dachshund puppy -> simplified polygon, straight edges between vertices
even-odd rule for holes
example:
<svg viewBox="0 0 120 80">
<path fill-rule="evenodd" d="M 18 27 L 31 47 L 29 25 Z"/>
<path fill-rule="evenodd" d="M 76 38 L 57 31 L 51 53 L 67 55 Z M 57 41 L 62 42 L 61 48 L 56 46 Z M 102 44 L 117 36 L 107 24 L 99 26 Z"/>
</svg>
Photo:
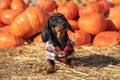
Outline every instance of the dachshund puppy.
<svg viewBox="0 0 120 80">
<path fill-rule="evenodd" d="M 48 20 L 48 21 L 41 34 L 42 34 L 42 39 L 45 43 L 46 41 L 46 55 L 49 65 L 47 69 L 48 74 L 49 73 L 53 73 L 55 70 L 55 61 L 53 60 L 57 60 L 64 63 L 69 67 L 73 67 L 73 65 L 71 63 L 74 52 L 74 44 L 69 38 L 67 33 L 67 29 L 68 29 L 73 32 L 74 32 L 74 31 L 70 25 L 67 21 L 65 17 L 61 14 L 59 13 L 58 13 L 51 15 L 51 16 Z"/>
</svg>

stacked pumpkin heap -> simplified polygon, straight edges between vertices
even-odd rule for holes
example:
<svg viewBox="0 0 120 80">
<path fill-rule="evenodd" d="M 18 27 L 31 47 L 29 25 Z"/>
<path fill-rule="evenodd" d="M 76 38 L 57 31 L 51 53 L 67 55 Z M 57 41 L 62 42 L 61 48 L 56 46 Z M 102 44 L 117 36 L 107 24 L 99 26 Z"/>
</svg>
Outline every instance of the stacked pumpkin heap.
<svg viewBox="0 0 120 80">
<path fill-rule="evenodd" d="M 0 48 L 16 47 L 19 46 L 24 45 L 25 42 L 24 39 L 28 39 L 32 36 L 38 32 L 41 32 L 49 16 L 48 13 L 47 14 L 44 10 L 37 8 L 39 7 L 33 6 L 28 6 L 30 2 L 29 0 L 2 0 L 0 3 L 0 14 L 1 12 L 0 17 Z"/>
<path fill-rule="evenodd" d="M 118 44 L 120 40 L 120 35 L 119 31 L 120 27 L 118 26 L 120 22 L 117 20 L 119 15 L 119 2 L 117 2 L 117 0 L 112 1 L 114 2 L 110 2 L 107 0 L 48 0 L 44 1 L 40 0 L 35 0 L 35 5 L 37 4 L 38 7 L 46 11 L 50 14 L 55 13 L 60 13 L 64 15 L 68 21 L 75 31 L 75 33 L 68 31 L 69 37 L 75 42 L 76 46 L 87 45 L 85 44 L 93 43 L 93 46 L 98 47 L 107 47 Z M 37 38 L 34 40 L 40 39 L 39 41 L 41 44 L 41 39 L 39 34 L 39 38 Z M 113 10 L 115 9 L 116 11 Z M 117 17 L 114 16 L 116 15 Z M 114 17 L 116 18 L 113 18 Z"/>
<path fill-rule="evenodd" d="M 34 0 L 34 3 L 31 3 L 30 0 L 1 0 L 0 5 L 0 48 L 15 47 L 19 46 L 24 45 L 25 42 L 24 39 L 29 39 L 35 35 L 36 33 L 40 33 L 44 27 L 50 15 L 51 15 L 54 13 L 60 13 L 64 15 L 68 21 L 75 31 L 75 33 L 73 33 L 69 31 L 68 32 L 69 37 L 75 42 L 76 46 L 87 45 L 85 44 L 93 43 L 93 46 L 98 47 L 107 47 L 118 44 L 120 40 L 120 32 L 119 34 L 120 26 L 120 22 L 119 18 L 120 14 L 120 5 L 119 7 L 120 1 L 118 0 L 111 0 L 114 2 L 110 2 L 107 0 Z M 38 35 L 38 36 L 34 38 L 34 42 L 43 43 L 41 39 L 41 35 Z M 82 7 L 81 4 L 81 3 L 83 3 Z"/>
</svg>

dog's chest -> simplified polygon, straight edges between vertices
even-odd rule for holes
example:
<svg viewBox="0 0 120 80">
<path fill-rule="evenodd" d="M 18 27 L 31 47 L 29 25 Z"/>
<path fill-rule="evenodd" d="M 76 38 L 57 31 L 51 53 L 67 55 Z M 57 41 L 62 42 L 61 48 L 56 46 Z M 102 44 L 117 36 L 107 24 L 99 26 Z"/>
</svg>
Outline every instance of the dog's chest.
<svg viewBox="0 0 120 80">
<path fill-rule="evenodd" d="M 52 43 L 48 41 L 46 44 L 47 53 L 46 57 L 47 55 L 47 58 L 54 59 L 55 56 L 60 57 L 67 57 L 71 55 L 74 51 L 74 50 L 73 47 L 74 49 L 74 44 L 70 42 L 68 42 L 68 43 L 63 49 L 59 46 L 58 45 L 54 46 L 53 45 Z"/>
</svg>

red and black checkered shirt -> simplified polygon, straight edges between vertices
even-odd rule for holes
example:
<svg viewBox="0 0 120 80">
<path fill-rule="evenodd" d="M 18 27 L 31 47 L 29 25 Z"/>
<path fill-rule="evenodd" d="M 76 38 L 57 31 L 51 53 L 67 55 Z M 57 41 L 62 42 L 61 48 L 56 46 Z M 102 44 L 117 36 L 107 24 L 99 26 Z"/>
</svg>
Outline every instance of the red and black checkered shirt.
<svg viewBox="0 0 120 80">
<path fill-rule="evenodd" d="M 64 48 L 63 50 L 58 46 L 54 46 L 49 40 L 46 44 L 46 56 L 48 59 L 55 60 L 57 56 L 57 60 L 63 57 L 72 58 L 74 53 L 75 53 L 74 49 L 74 45 L 75 46 L 73 41 L 69 40 L 68 40 L 67 44 Z"/>
</svg>

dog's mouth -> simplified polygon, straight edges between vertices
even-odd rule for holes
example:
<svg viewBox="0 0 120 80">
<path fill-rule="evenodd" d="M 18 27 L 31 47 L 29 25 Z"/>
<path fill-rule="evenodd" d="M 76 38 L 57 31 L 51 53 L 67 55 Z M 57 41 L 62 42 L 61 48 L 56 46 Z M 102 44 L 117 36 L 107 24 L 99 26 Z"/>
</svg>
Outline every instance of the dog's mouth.
<svg viewBox="0 0 120 80">
<path fill-rule="evenodd" d="M 58 32 L 57 33 L 57 37 L 58 39 L 62 39 L 64 37 L 65 31 L 64 29 L 64 31 L 62 30 Z"/>
</svg>

